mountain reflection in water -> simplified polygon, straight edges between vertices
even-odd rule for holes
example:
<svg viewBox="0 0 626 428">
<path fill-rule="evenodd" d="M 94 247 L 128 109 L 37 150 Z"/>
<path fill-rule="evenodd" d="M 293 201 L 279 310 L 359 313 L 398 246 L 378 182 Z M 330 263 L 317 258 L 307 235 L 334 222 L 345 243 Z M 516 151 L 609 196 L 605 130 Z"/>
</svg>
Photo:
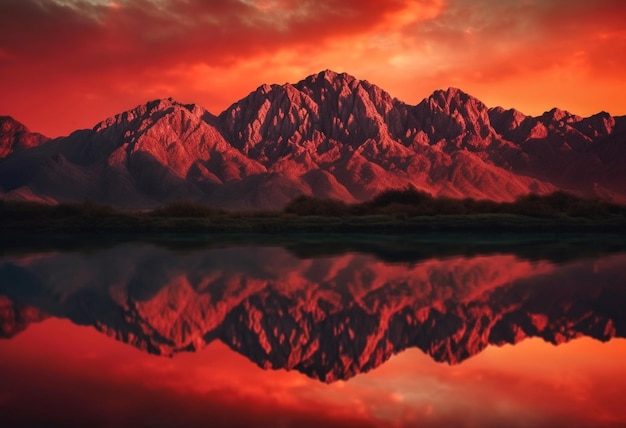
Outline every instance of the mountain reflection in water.
<svg viewBox="0 0 626 428">
<path fill-rule="evenodd" d="M 13 339 L 0 342 L 0 350 L 41 325 L 59 325 L 58 319 L 68 320 L 75 325 L 88 326 L 151 354 L 176 355 L 174 359 L 155 359 L 152 364 L 170 365 L 178 359 L 190 359 L 189 351 L 228 353 L 227 346 L 264 369 L 289 369 L 329 384 L 339 381 L 359 382 L 359 375 L 382 365 L 394 355 L 406 364 L 405 349 L 418 348 L 435 361 L 456 365 L 492 348 L 534 337 L 543 341 L 527 341 L 531 347 L 544 341 L 559 345 L 581 336 L 605 341 L 626 336 L 626 254 L 621 252 L 594 257 L 578 257 L 558 262 L 547 259 L 534 260 L 512 253 L 476 255 L 444 255 L 400 262 L 385 261 L 372 254 L 357 252 L 330 255 L 318 254 L 305 257 L 284 247 L 240 246 L 179 250 L 151 244 L 130 243 L 99 249 L 6 255 L 0 260 L 0 337 Z M 595 409 L 605 413 L 605 419 L 594 420 L 592 425 L 626 422 L 606 409 Z M 430 385 L 413 385 L 413 394 L 429 394 Z M 626 391 L 623 377 L 611 387 L 622 394 Z M 586 348 L 608 346 L 585 338 Z M 410 351 L 418 364 L 429 364 L 414 351 Z M 281 372 L 266 372 L 268 376 L 287 376 Z M 396 417 L 378 415 L 388 422 Z M 4 401 L 0 390 L 0 410 Z M 40 364 L 45 365 L 44 353 Z"/>
</svg>

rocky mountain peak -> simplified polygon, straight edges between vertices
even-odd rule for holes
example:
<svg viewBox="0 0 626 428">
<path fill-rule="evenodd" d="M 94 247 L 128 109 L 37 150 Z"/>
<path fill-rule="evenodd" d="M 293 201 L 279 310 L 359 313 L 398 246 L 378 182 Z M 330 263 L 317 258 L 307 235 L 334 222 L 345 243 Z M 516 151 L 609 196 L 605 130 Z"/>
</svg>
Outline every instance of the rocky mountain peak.
<svg viewBox="0 0 626 428">
<path fill-rule="evenodd" d="M 301 86 L 305 85 L 310 87 L 313 86 L 331 86 L 336 87 L 344 85 L 350 86 L 354 82 L 358 82 L 358 80 L 353 76 L 346 73 L 338 73 L 331 70 L 327 69 L 315 74 L 313 74 L 307 77 L 297 84 Z"/>
<path fill-rule="evenodd" d="M 495 133 L 490 124 L 489 111 L 486 105 L 477 99 L 459 89 L 450 87 L 446 90 L 436 90 L 429 98 L 425 99 L 415 107 L 415 115 L 422 120 L 422 129 L 430 136 L 431 142 L 446 141 L 449 147 L 456 149 L 463 147 L 471 148 L 473 150 L 482 150 L 488 142 L 488 137 Z"/>
<path fill-rule="evenodd" d="M 393 100 L 390 95 L 375 85 L 371 84 L 366 80 L 360 80 L 346 73 L 337 73 L 329 70 L 325 70 L 317 74 L 312 75 L 297 83 L 295 87 L 313 99 L 319 104 L 328 104 L 330 108 L 334 107 L 337 103 L 339 109 L 343 108 L 348 104 L 353 103 L 358 100 L 363 103 L 370 104 L 376 112 L 384 116 L 393 106 Z"/>
<path fill-rule="evenodd" d="M 605 137 L 611 134 L 615 128 L 616 124 L 616 119 L 606 112 L 601 112 L 583 119 L 572 125 L 581 132 L 591 138 Z"/>
<path fill-rule="evenodd" d="M 513 138 L 511 132 L 517 129 L 530 118 L 530 117 L 517 110 L 512 108 L 507 110 L 501 107 L 497 107 L 489 109 L 489 116 L 492 127 L 500 134 L 508 138 Z"/>
<path fill-rule="evenodd" d="M 104 188 L 101 202 L 124 206 L 125 202 L 142 200 L 138 195 L 149 194 L 146 205 L 153 206 L 175 195 L 181 188 L 190 190 L 178 197 L 203 201 L 227 208 L 279 208 L 300 194 L 351 201 L 368 199 L 385 190 L 410 185 L 438 196 L 511 200 L 528 193 L 545 193 L 560 189 L 586 196 L 600 196 L 626 202 L 626 154 L 621 143 L 626 129 L 626 118 L 612 117 L 605 112 L 585 119 L 555 108 L 539 117 L 529 117 L 514 109 L 488 108 L 481 101 L 455 87 L 437 91 L 415 106 L 405 104 L 372 83 L 326 69 L 296 83 L 262 85 L 215 117 L 200 106 L 178 102 L 170 98 L 153 100 L 100 122 L 91 130 L 83 130 L 45 145 L 45 150 L 21 150 L 44 140 L 6 122 L 1 131 L 2 156 L 20 150 L 0 165 L 0 195 L 22 188 L 58 200 L 81 200 Z M 130 196 L 120 199 L 120 188 Z"/>
<path fill-rule="evenodd" d="M 451 113 L 460 109 L 464 109 L 468 104 L 473 107 L 482 108 L 487 108 L 484 104 L 477 99 L 457 88 L 451 87 L 445 90 L 437 90 L 427 99 L 431 107 L 439 109 L 447 113 Z"/>
<path fill-rule="evenodd" d="M 142 122 L 149 122 L 153 123 L 165 116 L 176 112 L 205 120 L 210 120 L 213 116 L 208 111 L 201 107 L 194 104 L 183 104 L 171 98 L 166 98 L 162 99 L 156 99 L 137 106 L 127 111 L 108 118 L 94 126 L 93 131 L 100 132 L 111 127 L 122 127 L 129 131 L 133 126 L 140 127 Z"/>
<path fill-rule="evenodd" d="M 393 99 L 385 92 L 366 81 L 361 81 L 347 74 L 324 70 L 295 84 L 273 85 L 264 85 L 227 109 L 220 117 L 220 121 L 229 141 L 246 155 L 267 165 L 274 164 L 280 158 L 300 156 L 298 161 L 310 166 L 314 159 L 330 151 L 339 151 L 344 146 L 357 147 L 369 139 L 382 140 L 388 132 L 386 123 L 394 104 Z"/>
<path fill-rule="evenodd" d="M 9 116 L 0 116 L 0 159 L 5 157 L 14 152 L 34 147 L 48 140 L 48 138 L 40 134 L 31 132 L 26 126 Z"/>
<path fill-rule="evenodd" d="M 541 122 L 548 126 L 550 125 L 557 126 L 562 126 L 573 123 L 578 122 L 584 118 L 573 114 L 565 110 L 560 109 L 556 107 L 546 112 L 538 118 Z"/>
<path fill-rule="evenodd" d="M 22 132 L 27 131 L 27 128 L 22 124 L 10 116 L 0 116 L 0 130 L 3 134 L 11 132 Z"/>
</svg>

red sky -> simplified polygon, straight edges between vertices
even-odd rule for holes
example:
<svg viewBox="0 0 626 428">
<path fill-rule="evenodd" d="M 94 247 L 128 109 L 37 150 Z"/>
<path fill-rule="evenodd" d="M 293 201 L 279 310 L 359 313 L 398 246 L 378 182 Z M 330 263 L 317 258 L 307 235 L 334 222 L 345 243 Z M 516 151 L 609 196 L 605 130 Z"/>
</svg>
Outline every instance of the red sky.
<svg viewBox="0 0 626 428">
<path fill-rule="evenodd" d="M 264 83 L 295 82 L 324 69 L 345 72 L 376 84 L 406 103 L 415 104 L 436 89 L 457 86 L 492 106 L 516 107 L 527 114 L 536 115 L 557 106 L 585 116 L 603 110 L 619 116 L 626 113 L 626 3 L 622 0 L 386 0 L 0 0 L 0 115 L 11 115 L 32 129 L 55 137 L 79 128 L 91 127 L 99 120 L 152 99 L 171 96 L 180 101 L 200 104 L 216 114 Z"/>
</svg>

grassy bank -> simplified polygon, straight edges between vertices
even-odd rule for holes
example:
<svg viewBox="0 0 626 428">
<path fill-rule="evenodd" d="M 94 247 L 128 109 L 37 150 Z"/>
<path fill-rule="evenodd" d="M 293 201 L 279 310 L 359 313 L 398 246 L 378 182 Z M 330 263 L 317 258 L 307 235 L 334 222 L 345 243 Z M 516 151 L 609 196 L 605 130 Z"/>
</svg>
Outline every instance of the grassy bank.
<svg viewBox="0 0 626 428">
<path fill-rule="evenodd" d="M 410 189 L 385 192 L 368 202 L 349 204 L 333 200 L 323 200 L 310 197 L 298 197 L 280 211 L 228 211 L 215 209 L 204 205 L 179 202 L 148 212 L 123 211 L 92 203 L 49 205 L 5 201 L 0 203 L 0 230 L 3 234 L 44 233 L 88 233 L 105 234 L 110 233 L 139 234 L 162 233 L 253 233 L 266 234 L 305 233 L 365 233 L 388 234 L 419 233 L 463 233 L 470 232 L 493 233 L 563 232 L 626 233 L 626 207 L 599 200 L 583 199 L 564 193 L 542 196 L 530 195 L 510 203 L 464 199 L 434 198 L 429 195 Z"/>
</svg>

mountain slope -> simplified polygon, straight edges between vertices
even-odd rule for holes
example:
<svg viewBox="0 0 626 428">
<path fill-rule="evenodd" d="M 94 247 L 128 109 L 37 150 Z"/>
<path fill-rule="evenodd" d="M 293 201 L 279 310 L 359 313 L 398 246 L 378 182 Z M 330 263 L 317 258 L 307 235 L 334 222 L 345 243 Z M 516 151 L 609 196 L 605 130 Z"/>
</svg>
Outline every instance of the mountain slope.
<svg viewBox="0 0 626 428">
<path fill-rule="evenodd" d="M 385 189 L 411 186 L 435 195 L 508 201 L 529 193 L 545 194 L 559 189 L 585 196 L 597 196 L 626 203 L 626 118 L 600 113 L 585 119 L 554 108 L 540 117 L 529 117 L 513 109 L 489 108 L 473 97 L 456 88 L 438 91 L 413 107 L 403 103 L 367 81 L 326 70 L 294 84 L 263 85 L 216 117 L 196 105 L 185 105 L 170 99 L 152 101 L 104 121 L 89 130 L 77 131 L 69 136 L 45 142 L 34 137 L 16 139 L 14 131 L 2 131 L 5 159 L 0 161 L 0 192 L 13 197 L 66 201 L 89 199 L 122 207 L 143 208 L 174 200 L 193 200 L 229 208 L 279 208 L 301 193 L 351 202 L 368 199 Z"/>
<path fill-rule="evenodd" d="M 203 201 L 213 187 L 265 171 L 264 167 L 244 156 L 224 140 L 214 125 L 215 118 L 204 109 L 191 105 L 184 105 L 169 99 L 153 101 L 103 121 L 90 130 L 76 131 L 67 137 L 54 140 L 33 149 L 21 156 L 17 154 L 6 159 L 0 166 L 0 185 L 9 190 L 26 185 L 36 193 L 48 195 L 59 201 L 67 201 L 88 199 L 120 206 L 138 208 L 154 206 L 165 201 L 184 199 Z"/>
</svg>

